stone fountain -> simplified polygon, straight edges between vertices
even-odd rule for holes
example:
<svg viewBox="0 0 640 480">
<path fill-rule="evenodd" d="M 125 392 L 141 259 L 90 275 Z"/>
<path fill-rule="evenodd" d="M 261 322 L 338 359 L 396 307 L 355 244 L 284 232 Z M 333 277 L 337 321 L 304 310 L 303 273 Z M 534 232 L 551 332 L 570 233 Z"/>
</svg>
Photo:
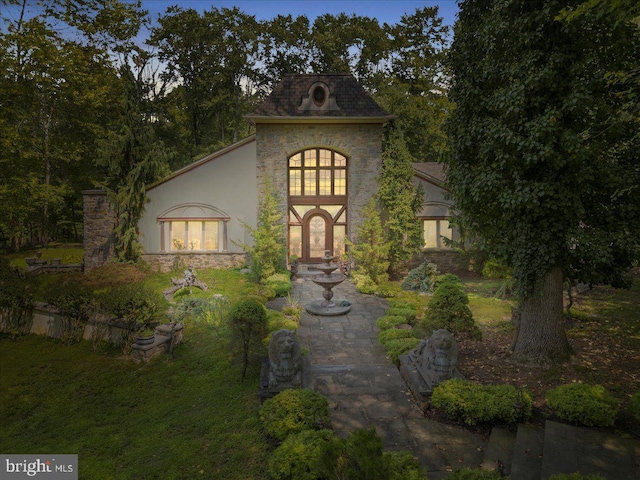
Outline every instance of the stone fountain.
<svg viewBox="0 0 640 480">
<path fill-rule="evenodd" d="M 346 277 L 340 272 L 335 272 L 339 267 L 337 264 L 333 263 L 334 257 L 330 256 L 329 250 L 325 250 L 325 255 L 322 259 L 323 263 L 319 264 L 316 268 L 322 272 L 312 277 L 312 281 L 323 288 L 323 299 L 318 299 L 306 305 L 305 308 L 310 314 L 325 316 L 336 316 L 345 314 L 349 312 L 351 308 L 350 302 L 343 300 L 332 301 L 333 295 L 332 289 L 344 281 Z"/>
</svg>

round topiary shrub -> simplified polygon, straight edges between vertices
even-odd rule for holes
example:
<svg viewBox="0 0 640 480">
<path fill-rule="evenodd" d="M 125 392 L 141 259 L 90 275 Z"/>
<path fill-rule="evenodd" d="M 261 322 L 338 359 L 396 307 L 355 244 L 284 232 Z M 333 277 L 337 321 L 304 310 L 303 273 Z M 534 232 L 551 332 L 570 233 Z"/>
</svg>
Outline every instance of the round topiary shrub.
<svg viewBox="0 0 640 480">
<path fill-rule="evenodd" d="M 309 390 L 299 389 L 287 389 L 272 398 L 265 401 L 260 411 L 260 419 L 267 434 L 276 439 L 282 441 L 289 435 L 308 430 L 318 430 L 328 427 L 330 423 L 328 401 L 323 395 Z"/>
<path fill-rule="evenodd" d="M 441 383 L 434 389 L 431 399 L 433 405 L 453 419 L 467 425 L 488 424 L 510 424 L 523 420 L 531 415 L 533 402 L 530 394 L 511 385 L 482 385 L 460 379 L 452 379 Z"/>
<path fill-rule="evenodd" d="M 407 324 L 412 324 L 415 322 L 416 316 L 416 309 L 409 307 L 395 307 L 387 310 L 385 314 L 393 316 L 401 316 L 405 318 Z"/>
<path fill-rule="evenodd" d="M 407 451 L 399 452 L 393 451 L 383 452 L 383 459 L 389 470 L 389 480 L 427 480 L 427 477 L 419 461 L 411 455 L 411 453 Z"/>
<path fill-rule="evenodd" d="M 248 298 L 239 301 L 233 305 L 230 314 L 230 321 L 236 341 L 240 343 L 242 351 L 243 365 L 242 377 L 245 378 L 249 359 L 249 354 L 252 348 L 260 344 L 261 340 L 267 335 L 267 330 L 268 326 L 266 309 L 257 299 Z"/>
<path fill-rule="evenodd" d="M 469 332 L 473 337 L 479 338 L 481 333 L 473 318 L 472 313 L 468 306 L 469 301 L 467 295 L 459 284 L 447 282 L 440 285 L 435 291 L 433 296 L 429 303 L 425 320 L 425 327 L 435 330 L 440 329 L 446 329 L 452 332 Z"/>
<path fill-rule="evenodd" d="M 342 448 L 342 441 L 330 430 L 324 429 L 320 430 L 308 430 L 295 434 L 289 435 L 270 457 L 267 470 L 269 477 L 274 480 L 287 480 L 291 479 L 302 480 L 327 480 L 335 478 L 334 471 L 338 456 Z"/>
<path fill-rule="evenodd" d="M 612 426 L 619 410 L 619 402 L 602 385 L 589 385 L 582 383 L 573 383 L 566 385 L 562 385 L 546 393 L 546 399 L 551 409 L 561 418 L 573 423 L 589 426 Z"/>
</svg>

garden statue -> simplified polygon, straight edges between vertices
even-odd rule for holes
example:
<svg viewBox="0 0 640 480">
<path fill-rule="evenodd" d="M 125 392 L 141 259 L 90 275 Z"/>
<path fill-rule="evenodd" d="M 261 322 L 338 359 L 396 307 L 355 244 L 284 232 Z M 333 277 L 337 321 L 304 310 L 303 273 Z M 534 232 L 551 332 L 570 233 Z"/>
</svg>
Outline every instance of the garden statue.
<svg viewBox="0 0 640 480">
<path fill-rule="evenodd" d="M 299 387 L 302 382 L 302 359 L 299 342 L 293 330 L 282 329 L 273 333 L 269 345 L 269 387 L 287 386 Z"/>
<path fill-rule="evenodd" d="M 190 264 L 184 272 L 184 277 L 180 279 L 171 278 L 172 287 L 169 289 L 164 291 L 163 294 L 166 299 L 172 301 L 174 293 L 182 288 L 189 288 L 191 294 L 191 287 L 199 288 L 205 292 L 208 288 L 207 284 L 197 279 L 197 273 Z"/>
<path fill-rule="evenodd" d="M 458 346 L 455 338 L 452 333 L 444 329 L 434 331 L 430 338 L 422 340 L 417 347 L 406 355 L 400 355 L 400 372 L 417 401 L 426 401 L 436 386 L 446 380 L 454 378 L 463 378 L 456 367 L 458 359 Z"/>
</svg>

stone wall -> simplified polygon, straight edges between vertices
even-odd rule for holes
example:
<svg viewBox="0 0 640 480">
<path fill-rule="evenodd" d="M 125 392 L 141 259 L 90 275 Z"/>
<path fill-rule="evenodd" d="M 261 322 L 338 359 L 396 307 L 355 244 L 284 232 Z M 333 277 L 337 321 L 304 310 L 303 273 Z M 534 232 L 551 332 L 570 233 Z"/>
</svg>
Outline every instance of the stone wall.
<svg viewBox="0 0 640 480">
<path fill-rule="evenodd" d="M 412 263 L 410 268 L 414 268 L 424 261 L 428 261 L 437 265 L 438 269 L 441 273 L 455 273 L 468 270 L 469 266 L 464 257 L 460 253 L 453 250 L 424 250 Z"/>
<path fill-rule="evenodd" d="M 115 256 L 114 241 L 113 231 L 116 221 L 115 212 L 113 206 L 108 202 L 106 191 L 102 190 L 88 190 L 82 192 L 83 196 L 83 212 L 84 232 L 83 237 L 85 271 L 89 271 L 93 268 L 101 266 Z"/>
<path fill-rule="evenodd" d="M 287 159 L 293 154 L 304 149 L 319 147 L 335 150 L 348 158 L 348 226 L 347 237 L 353 238 L 358 226 L 362 223 L 361 211 L 368 201 L 377 191 L 378 187 L 377 179 L 381 170 L 382 124 L 259 124 L 256 129 L 257 173 L 258 186 L 261 192 L 267 179 L 280 195 L 283 215 L 287 215 Z"/>
<path fill-rule="evenodd" d="M 196 270 L 201 269 L 226 269 L 242 267 L 246 264 L 246 254 L 242 253 L 190 253 L 171 253 L 143 254 L 142 259 L 148 263 L 152 270 L 160 272 L 168 272 L 177 269 L 184 269 L 187 265 L 192 265 Z"/>
</svg>

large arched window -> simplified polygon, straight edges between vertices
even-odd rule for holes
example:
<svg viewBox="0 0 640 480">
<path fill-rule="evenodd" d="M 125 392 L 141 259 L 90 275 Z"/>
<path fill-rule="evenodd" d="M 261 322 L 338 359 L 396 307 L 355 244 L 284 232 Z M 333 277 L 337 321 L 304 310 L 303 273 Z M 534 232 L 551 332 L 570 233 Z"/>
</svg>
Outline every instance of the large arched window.
<svg viewBox="0 0 640 480">
<path fill-rule="evenodd" d="M 288 158 L 289 254 L 299 256 L 303 262 L 318 262 L 323 255 L 327 249 L 335 256 L 342 255 L 345 250 L 344 240 L 347 228 L 347 157 L 335 151 L 321 148 L 312 148 L 297 153 Z"/>
</svg>

